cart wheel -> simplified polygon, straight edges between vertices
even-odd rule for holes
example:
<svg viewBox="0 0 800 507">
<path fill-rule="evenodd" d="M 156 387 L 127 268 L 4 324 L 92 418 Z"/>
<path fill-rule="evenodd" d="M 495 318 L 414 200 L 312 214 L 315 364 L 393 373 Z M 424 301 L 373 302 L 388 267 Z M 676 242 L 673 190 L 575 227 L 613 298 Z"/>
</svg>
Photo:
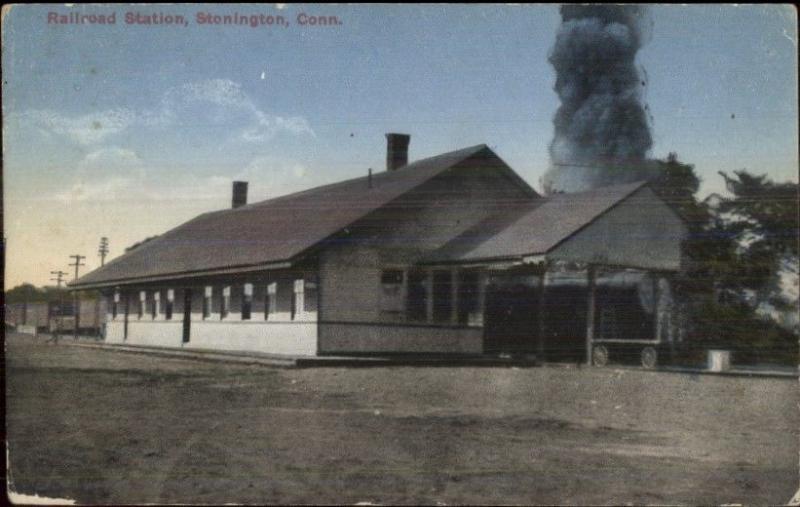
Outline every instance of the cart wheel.
<svg viewBox="0 0 800 507">
<path fill-rule="evenodd" d="M 656 367 L 658 361 L 658 357 L 657 352 L 654 347 L 645 347 L 641 353 L 641 363 L 643 367 L 648 369 L 652 369 Z"/>
<path fill-rule="evenodd" d="M 597 345 L 593 347 L 592 353 L 593 363 L 596 366 L 607 366 L 609 357 L 609 352 L 606 346 L 602 345 Z"/>
</svg>

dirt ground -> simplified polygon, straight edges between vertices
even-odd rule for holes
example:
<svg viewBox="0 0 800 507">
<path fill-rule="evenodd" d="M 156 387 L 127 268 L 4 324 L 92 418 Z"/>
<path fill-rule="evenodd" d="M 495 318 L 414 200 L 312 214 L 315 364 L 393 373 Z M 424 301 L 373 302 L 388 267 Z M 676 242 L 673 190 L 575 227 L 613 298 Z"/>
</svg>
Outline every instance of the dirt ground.
<svg viewBox="0 0 800 507">
<path fill-rule="evenodd" d="M 785 504 L 798 488 L 799 384 L 791 379 L 757 379 L 640 371 L 631 369 L 543 367 L 534 368 L 412 367 L 283 369 L 170 359 L 49 344 L 40 339 L 10 334 L 6 342 L 7 432 L 11 489 L 21 493 L 75 499 L 79 503 L 212 503 L 557 504 Z"/>
</svg>

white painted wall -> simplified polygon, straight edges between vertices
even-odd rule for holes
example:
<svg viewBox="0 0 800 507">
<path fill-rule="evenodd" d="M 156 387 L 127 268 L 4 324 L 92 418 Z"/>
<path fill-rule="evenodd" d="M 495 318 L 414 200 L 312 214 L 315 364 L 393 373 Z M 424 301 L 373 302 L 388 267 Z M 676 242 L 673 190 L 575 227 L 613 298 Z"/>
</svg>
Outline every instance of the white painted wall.
<svg viewBox="0 0 800 507">
<path fill-rule="evenodd" d="M 121 318 L 114 320 L 111 319 L 110 313 L 107 317 L 105 340 L 106 343 L 111 343 L 115 344 L 123 342 L 124 332 L 124 323 Z"/>
<path fill-rule="evenodd" d="M 316 313 L 306 312 L 301 319 L 293 321 L 288 320 L 288 315 L 276 315 L 274 320 L 263 322 L 263 312 L 260 320 L 241 321 L 240 314 L 231 314 L 224 320 L 219 320 L 219 314 L 214 314 L 203 321 L 201 313 L 193 314 L 190 332 L 190 343 L 182 343 L 183 325 L 181 317 L 168 321 L 161 319 L 152 320 L 148 315 L 139 320 L 135 317 L 129 317 L 128 328 L 128 337 L 124 340 L 124 318 L 121 314 L 114 320 L 109 319 L 106 330 L 106 342 L 116 344 L 194 349 L 206 349 L 236 351 L 251 351 L 278 354 L 303 355 L 314 356 L 317 352 L 317 330 Z M 282 322 L 277 317 L 287 317 Z"/>
<path fill-rule="evenodd" d="M 267 353 L 314 356 L 317 351 L 317 322 L 226 322 L 218 322 L 192 323 L 191 334 L 191 341 L 182 348 L 196 348 L 241 351 L 254 351 Z"/>
<path fill-rule="evenodd" d="M 161 322 L 143 319 L 141 321 L 135 320 L 128 322 L 128 337 L 125 343 L 131 345 L 176 347 L 181 347 L 182 329 L 182 323 L 173 321 L 165 322 Z"/>
</svg>

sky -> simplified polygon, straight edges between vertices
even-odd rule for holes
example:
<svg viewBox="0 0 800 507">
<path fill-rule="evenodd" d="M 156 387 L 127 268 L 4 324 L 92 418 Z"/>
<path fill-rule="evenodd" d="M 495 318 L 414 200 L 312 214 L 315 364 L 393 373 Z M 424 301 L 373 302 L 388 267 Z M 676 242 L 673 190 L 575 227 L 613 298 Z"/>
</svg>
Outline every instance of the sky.
<svg viewBox="0 0 800 507">
<path fill-rule="evenodd" d="M 98 246 L 101 236 L 109 237 L 111 259 L 122 254 L 127 246 L 176 226 L 201 213 L 230 206 L 232 180 L 249 180 L 249 202 L 385 169 L 385 132 L 409 133 L 411 161 L 484 142 L 535 188 L 549 164 L 548 151 L 558 99 L 553 90 L 555 74 L 547 60 L 560 20 L 557 6 L 445 5 L 202 5 L 22 6 L 4 9 L 2 22 L 3 110 L 3 205 L 6 248 L 5 286 L 50 284 L 51 270 L 69 271 L 70 254 L 87 255 L 81 274 L 99 266 Z M 652 34 L 636 60 L 647 74 L 645 99 L 653 118 L 654 158 L 675 152 L 702 177 L 701 196 L 725 190 L 719 172 L 746 169 L 779 181 L 798 181 L 797 20 L 793 6 L 663 6 L 651 6 Z M 238 14 L 287 21 L 257 26 L 200 24 L 197 16 Z M 70 14 L 115 16 L 115 24 L 60 24 L 47 19 Z M 126 14 L 184 16 L 185 24 L 126 24 Z M 317 16 L 335 20 L 327 25 L 300 23 Z"/>
</svg>

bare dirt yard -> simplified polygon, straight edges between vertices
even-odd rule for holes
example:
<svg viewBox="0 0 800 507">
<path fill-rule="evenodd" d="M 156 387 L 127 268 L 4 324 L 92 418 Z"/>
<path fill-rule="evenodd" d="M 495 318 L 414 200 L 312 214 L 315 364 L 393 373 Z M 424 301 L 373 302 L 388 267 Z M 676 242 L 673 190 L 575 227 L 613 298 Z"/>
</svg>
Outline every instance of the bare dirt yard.
<svg viewBox="0 0 800 507">
<path fill-rule="evenodd" d="M 20 493 L 75 499 L 79 503 L 216 503 L 557 504 L 775 504 L 787 502 L 798 488 L 798 381 L 788 379 L 721 377 L 607 368 L 396 367 L 287 369 L 190 361 L 48 344 L 41 339 L 10 334 L 6 342 L 7 430 L 10 488 Z"/>
</svg>

